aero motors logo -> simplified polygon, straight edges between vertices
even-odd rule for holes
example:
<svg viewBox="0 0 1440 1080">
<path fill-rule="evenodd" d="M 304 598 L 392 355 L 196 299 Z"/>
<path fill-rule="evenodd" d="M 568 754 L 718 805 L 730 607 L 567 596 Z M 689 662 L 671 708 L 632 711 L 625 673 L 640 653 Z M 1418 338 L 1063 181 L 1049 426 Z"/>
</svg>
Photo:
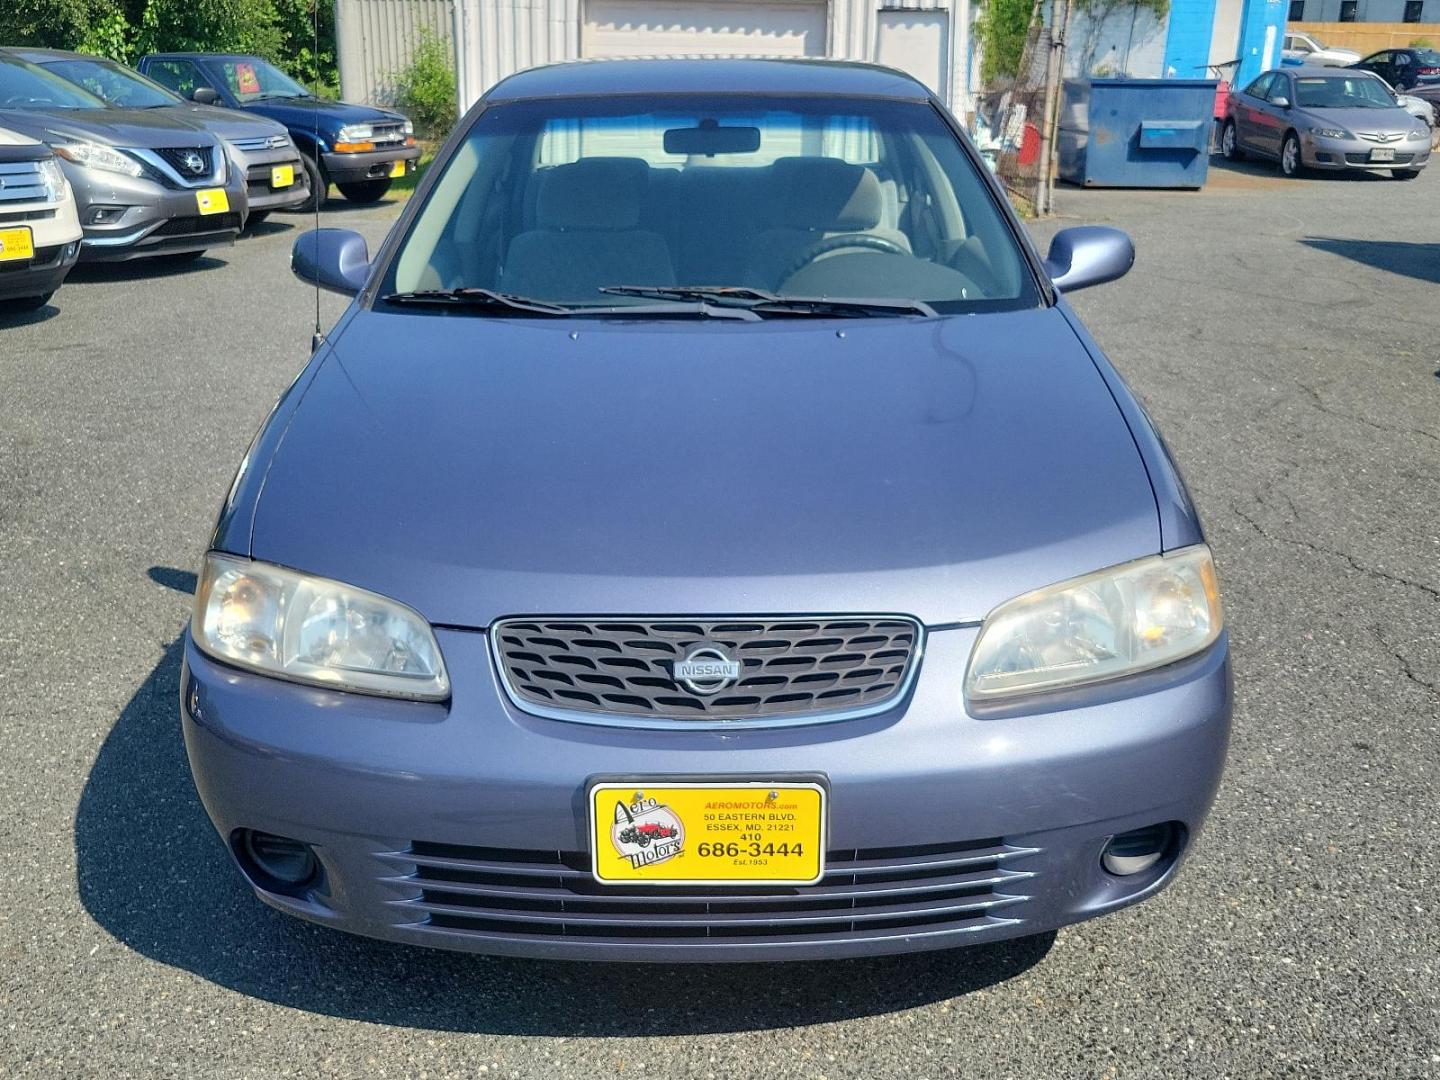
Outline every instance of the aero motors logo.
<svg viewBox="0 0 1440 1080">
<path fill-rule="evenodd" d="M 631 803 L 616 802 L 611 834 L 612 842 L 618 854 L 629 860 L 634 869 L 661 862 L 680 854 L 683 848 L 685 829 L 679 817 L 667 807 L 637 791 Z"/>
</svg>

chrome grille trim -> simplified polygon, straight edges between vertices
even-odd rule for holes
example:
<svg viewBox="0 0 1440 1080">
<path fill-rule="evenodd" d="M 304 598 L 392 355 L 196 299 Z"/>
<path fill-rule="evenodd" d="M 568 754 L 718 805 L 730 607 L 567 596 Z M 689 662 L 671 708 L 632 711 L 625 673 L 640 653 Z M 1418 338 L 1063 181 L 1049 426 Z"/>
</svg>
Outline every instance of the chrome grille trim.
<svg viewBox="0 0 1440 1080">
<path fill-rule="evenodd" d="M 500 683 L 512 705 L 526 713 L 569 722 L 630 728 L 702 730 L 813 725 L 861 718 L 891 709 L 911 688 L 923 656 L 924 628 L 915 618 L 899 615 L 825 615 L 770 617 L 511 617 L 498 620 L 488 629 L 492 659 Z M 693 694 L 675 683 L 667 666 L 700 642 L 728 644 L 742 664 L 742 677 L 734 687 L 710 696 Z M 766 670 L 781 661 L 800 669 L 787 678 Z M 532 639 L 562 660 L 548 663 Z M 832 683 L 811 682 L 827 672 L 843 676 Z M 864 677 L 846 684 L 843 677 L 851 671 Z M 539 689 L 542 680 L 551 691 L 548 700 Z M 777 642 L 789 651 L 765 651 Z M 813 668 L 802 667 L 805 658 L 817 661 Z M 856 657 L 870 669 L 849 664 Z M 882 671 L 865 675 L 877 662 Z"/>
<path fill-rule="evenodd" d="M 434 932 L 528 937 L 547 936 L 603 943 L 654 937 L 659 941 L 743 943 L 844 939 L 896 932 L 907 935 L 975 930 L 1024 922 L 1023 905 L 1032 898 L 1035 872 L 1014 866 L 1041 850 L 990 838 L 922 848 L 846 849 L 829 852 L 825 876 L 818 885 L 793 887 L 615 886 L 597 884 L 588 872 L 589 856 L 582 852 L 494 849 L 414 842 L 408 850 L 378 852 L 375 857 L 398 872 L 381 874 L 380 884 L 403 895 L 386 901 L 403 927 Z"/>
<path fill-rule="evenodd" d="M 52 199 L 47 189 L 41 169 L 43 164 L 38 161 L 0 163 L 0 202 L 16 203 L 29 202 L 50 203 Z"/>
</svg>

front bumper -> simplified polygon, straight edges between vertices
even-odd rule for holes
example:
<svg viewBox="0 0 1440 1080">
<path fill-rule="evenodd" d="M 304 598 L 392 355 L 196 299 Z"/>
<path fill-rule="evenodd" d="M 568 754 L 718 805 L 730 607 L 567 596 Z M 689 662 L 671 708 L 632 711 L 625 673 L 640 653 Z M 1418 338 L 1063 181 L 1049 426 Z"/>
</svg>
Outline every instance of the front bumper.
<svg viewBox="0 0 1440 1080">
<path fill-rule="evenodd" d="M 418 146 L 398 146 L 394 148 L 360 153 L 338 153 L 326 151 L 321 155 L 325 175 L 328 180 L 335 183 L 348 183 L 388 178 L 391 174 L 391 167 L 397 161 L 406 163 L 407 171 L 413 173 L 421 152 Z"/>
<path fill-rule="evenodd" d="M 58 289 L 69 272 L 77 262 L 80 246 L 76 240 L 60 245 L 36 248 L 34 258 L 24 263 L 0 263 L 0 300 L 5 300 L 49 295 Z"/>
<path fill-rule="evenodd" d="M 248 208 L 251 213 L 286 209 L 302 205 L 310 196 L 309 178 L 298 153 L 292 145 L 276 150 L 241 152 L 239 165 L 245 173 Z M 294 182 L 282 187 L 275 187 L 273 181 L 276 166 L 290 166 Z"/>
<path fill-rule="evenodd" d="M 1308 168 L 1339 171 L 1349 169 L 1423 169 L 1428 162 L 1431 151 L 1429 132 L 1423 138 L 1400 141 L 1383 146 L 1363 139 L 1330 139 L 1306 133 L 1301 136 L 1302 160 Z M 1390 161 L 1374 161 L 1371 153 L 1377 149 L 1394 151 L 1394 158 Z"/>
<path fill-rule="evenodd" d="M 244 177 L 233 167 L 224 186 L 229 207 L 228 212 L 205 215 L 198 213 L 197 188 L 172 189 L 145 177 L 135 178 L 88 169 L 68 169 L 84 233 L 80 261 L 122 261 L 147 256 L 205 250 L 233 244 L 248 212 Z M 91 218 L 96 207 L 114 208 L 115 215 L 98 224 Z"/>
<path fill-rule="evenodd" d="M 1220 778 L 1229 731 L 1231 691 L 1226 639 L 1199 657 L 1146 677 L 1140 694 L 1053 712 L 982 720 L 965 714 L 958 689 L 976 629 L 930 632 L 919 677 L 894 710 L 862 719 L 795 728 L 727 732 L 643 731 L 544 720 L 516 710 L 499 689 L 483 633 L 438 630 L 454 688 L 448 704 L 400 702 L 292 685 L 219 665 L 199 652 L 187 633 L 181 691 L 182 726 L 193 774 L 207 812 L 228 846 L 236 829 L 257 829 L 313 844 L 324 870 L 318 884 L 291 896 L 251 884 L 262 900 L 290 914 L 343 930 L 395 941 L 493 954 L 593 960 L 736 961 L 825 958 L 929 950 L 1042 932 L 1136 903 L 1162 889 L 1174 877 L 1174 860 L 1133 878 L 1112 877 L 1099 864 L 1109 836 L 1155 823 L 1177 821 L 1192 842 L 1204 821 Z M 757 889 L 600 887 L 589 877 L 584 794 L 593 776 L 772 778 L 820 773 L 830 785 L 827 877 L 817 886 Z"/>
</svg>

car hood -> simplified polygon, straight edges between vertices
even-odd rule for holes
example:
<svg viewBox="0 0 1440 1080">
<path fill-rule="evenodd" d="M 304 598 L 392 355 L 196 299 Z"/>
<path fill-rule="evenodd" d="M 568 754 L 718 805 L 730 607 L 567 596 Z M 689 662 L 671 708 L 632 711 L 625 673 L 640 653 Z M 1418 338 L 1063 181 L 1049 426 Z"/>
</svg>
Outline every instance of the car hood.
<svg viewBox="0 0 1440 1080">
<path fill-rule="evenodd" d="M 285 133 L 284 126 L 266 117 L 237 110 L 205 105 L 188 103 L 165 107 L 166 111 L 192 125 L 198 126 L 223 138 L 230 139 L 256 138 Z"/>
<path fill-rule="evenodd" d="M 114 108 L 90 109 L 8 110 L 0 111 L 0 125 L 48 142 L 54 142 L 56 137 L 90 141 L 113 146 L 145 148 L 210 145 L 215 142 L 214 136 L 204 132 L 197 123 L 167 107 L 153 110 Z"/>
<path fill-rule="evenodd" d="M 347 124 L 380 121 L 403 121 L 404 117 L 396 113 L 368 106 L 311 97 L 305 98 L 261 101 L 245 105 L 245 109 L 249 112 L 271 118 L 289 127 L 310 128 L 319 123 L 323 135 Z"/>
<path fill-rule="evenodd" d="M 252 556 L 348 582 L 399 599 L 439 624 L 478 627 L 510 614 L 905 613 L 932 625 L 980 619 L 999 602 L 1040 585 L 1156 552 L 1160 543 L 1156 503 L 1134 441 L 1104 381 L 1060 310 L 933 319 L 646 323 L 503 320 L 358 311 L 319 365 L 269 465 L 252 523 Z"/>
<path fill-rule="evenodd" d="M 1381 132 L 1398 131 L 1407 132 L 1415 126 L 1412 117 L 1405 109 L 1397 105 L 1392 108 L 1312 108 L 1295 110 L 1319 122 L 1340 125 L 1352 132 Z"/>
</svg>

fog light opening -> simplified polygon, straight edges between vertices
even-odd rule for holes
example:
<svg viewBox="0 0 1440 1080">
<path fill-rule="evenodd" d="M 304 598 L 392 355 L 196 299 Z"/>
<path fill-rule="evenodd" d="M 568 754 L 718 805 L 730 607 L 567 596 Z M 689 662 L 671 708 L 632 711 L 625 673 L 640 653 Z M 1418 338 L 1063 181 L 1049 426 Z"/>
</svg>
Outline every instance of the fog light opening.
<svg viewBox="0 0 1440 1080">
<path fill-rule="evenodd" d="M 1101 857 L 1102 866 L 1110 874 L 1120 877 L 1130 877 L 1152 869 L 1163 862 L 1168 865 L 1174 858 L 1178 850 L 1179 828 L 1175 822 L 1165 822 L 1126 832 L 1112 837 L 1105 847 Z"/>
<path fill-rule="evenodd" d="M 248 829 L 237 830 L 235 848 L 245 870 L 259 886 L 271 891 L 297 895 L 319 878 L 320 865 L 312 847 L 302 841 Z"/>
</svg>

